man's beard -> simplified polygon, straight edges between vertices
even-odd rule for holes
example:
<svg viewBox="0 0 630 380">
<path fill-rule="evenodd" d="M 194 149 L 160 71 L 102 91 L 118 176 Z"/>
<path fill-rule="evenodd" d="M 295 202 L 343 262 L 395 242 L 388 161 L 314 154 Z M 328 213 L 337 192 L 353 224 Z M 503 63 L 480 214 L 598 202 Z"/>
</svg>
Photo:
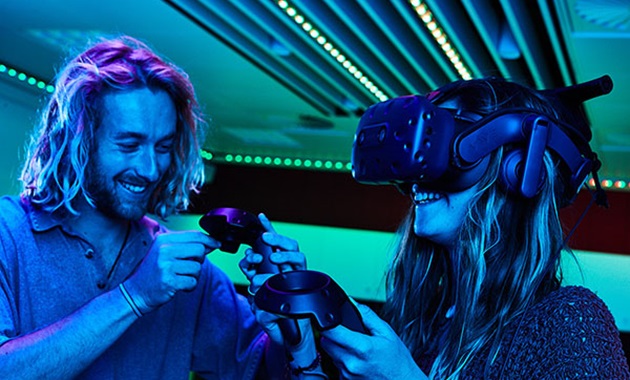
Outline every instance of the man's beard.
<svg viewBox="0 0 630 380">
<path fill-rule="evenodd" d="M 101 170 L 100 162 L 92 160 L 88 163 L 86 177 L 88 193 L 95 204 L 97 210 L 112 218 L 126 220 L 139 220 L 147 213 L 151 196 L 147 196 L 141 200 L 137 200 L 133 202 L 124 200 L 124 195 L 118 194 L 120 189 L 116 178 L 111 178 L 103 176 L 104 170 Z"/>
</svg>

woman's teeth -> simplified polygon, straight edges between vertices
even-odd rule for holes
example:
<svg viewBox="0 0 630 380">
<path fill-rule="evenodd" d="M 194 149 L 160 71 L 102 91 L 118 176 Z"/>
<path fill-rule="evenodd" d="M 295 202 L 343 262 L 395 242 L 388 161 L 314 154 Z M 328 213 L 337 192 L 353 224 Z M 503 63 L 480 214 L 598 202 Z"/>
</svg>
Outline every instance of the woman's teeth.
<svg viewBox="0 0 630 380">
<path fill-rule="evenodd" d="M 436 193 L 427 193 L 421 192 L 423 193 L 418 193 L 414 195 L 414 203 L 417 204 L 423 204 L 428 203 L 439 200 L 439 199 L 443 198 L 443 195 Z"/>
</svg>

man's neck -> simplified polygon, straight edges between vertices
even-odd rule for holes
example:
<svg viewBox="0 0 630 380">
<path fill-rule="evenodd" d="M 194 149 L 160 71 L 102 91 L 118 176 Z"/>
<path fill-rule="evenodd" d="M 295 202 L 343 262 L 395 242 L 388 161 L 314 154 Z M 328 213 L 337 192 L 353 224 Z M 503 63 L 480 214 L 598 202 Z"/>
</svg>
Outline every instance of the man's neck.
<svg viewBox="0 0 630 380">
<path fill-rule="evenodd" d="M 81 214 L 72 221 L 72 229 L 98 248 L 106 251 L 110 251 L 110 249 L 104 250 L 104 247 L 118 247 L 124 238 L 130 225 L 130 221 L 111 217 L 84 201 L 77 206 L 77 210 Z"/>
</svg>

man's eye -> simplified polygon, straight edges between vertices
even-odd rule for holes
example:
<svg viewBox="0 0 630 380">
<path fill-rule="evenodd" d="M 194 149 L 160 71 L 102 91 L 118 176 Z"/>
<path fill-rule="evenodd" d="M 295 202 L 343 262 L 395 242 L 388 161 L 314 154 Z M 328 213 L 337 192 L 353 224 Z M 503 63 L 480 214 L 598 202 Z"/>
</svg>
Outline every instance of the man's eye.
<svg viewBox="0 0 630 380">
<path fill-rule="evenodd" d="M 171 143 L 167 143 L 169 144 L 162 144 L 158 145 L 157 150 L 158 152 L 163 153 L 169 153 L 171 152 L 173 148 L 173 144 Z"/>
<path fill-rule="evenodd" d="M 118 143 L 119 147 L 124 150 L 133 150 L 138 148 L 138 144 L 136 143 Z"/>
</svg>

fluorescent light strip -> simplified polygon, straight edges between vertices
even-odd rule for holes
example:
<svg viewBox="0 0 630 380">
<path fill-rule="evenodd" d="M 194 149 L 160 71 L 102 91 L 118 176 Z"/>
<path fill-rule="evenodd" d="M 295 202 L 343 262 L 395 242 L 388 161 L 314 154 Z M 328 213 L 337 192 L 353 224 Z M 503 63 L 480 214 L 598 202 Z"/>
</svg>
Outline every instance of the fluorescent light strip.
<svg viewBox="0 0 630 380">
<path fill-rule="evenodd" d="M 4 74 L 10 78 L 15 80 L 38 88 L 46 91 L 50 93 L 54 92 L 54 86 L 45 84 L 45 82 L 27 74 L 19 71 L 0 62 L 0 75 Z"/>
<path fill-rule="evenodd" d="M 310 22 L 285 0 L 278 0 L 276 3 L 293 21 L 297 23 L 308 36 L 317 42 L 319 46 L 325 50 L 340 65 L 353 77 L 357 80 L 375 97 L 381 101 L 385 101 L 390 98 L 381 90 L 361 71 L 355 65 L 346 55 L 342 54 L 340 50 Z"/>
<path fill-rule="evenodd" d="M 464 64 L 458 52 L 451 44 L 446 34 L 436 21 L 433 14 L 425 3 L 419 0 L 409 0 L 409 2 L 417 14 L 447 57 L 462 79 L 467 80 L 473 79 L 468 69 Z"/>
<path fill-rule="evenodd" d="M 255 166 L 288 167 L 300 169 L 322 170 L 335 171 L 345 171 L 349 172 L 351 169 L 351 163 L 347 162 L 331 160 L 309 159 L 296 158 L 261 155 L 233 154 L 222 154 L 212 153 L 205 150 L 201 150 L 201 155 L 204 160 L 208 161 L 231 164 L 251 165 Z"/>
<path fill-rule="evenodd" d="M 626 180 L 618 179 L 601 179 L 600 182 L 601 187 L 605 189 L 615 190 L 630 191 L 630 181 Z M 595 188 L 595 181 L 592 177 L 587 183 L 590 188 Z"/>
<path fill-rule="evenodd" d="M 201 149 L 201 155 L 204 160 L 222 163 L 263 166 L 282 167 L 288 167 L 300 169 L 343 171 L 351 171 L 351 163 L 347 162 L 331 160 L 309 159 L 296 158 L 261 155 L 233 154 L 222 154 L 214 153 Z M 599 182 L 603 188 L 614 190 L 630 191 L 630 181 L 618 179 L 603 179 Z M 591 188 L 595 188 L 595 182 L 592 178 L 588 180 L 587 185 Z"/>
</svg>

